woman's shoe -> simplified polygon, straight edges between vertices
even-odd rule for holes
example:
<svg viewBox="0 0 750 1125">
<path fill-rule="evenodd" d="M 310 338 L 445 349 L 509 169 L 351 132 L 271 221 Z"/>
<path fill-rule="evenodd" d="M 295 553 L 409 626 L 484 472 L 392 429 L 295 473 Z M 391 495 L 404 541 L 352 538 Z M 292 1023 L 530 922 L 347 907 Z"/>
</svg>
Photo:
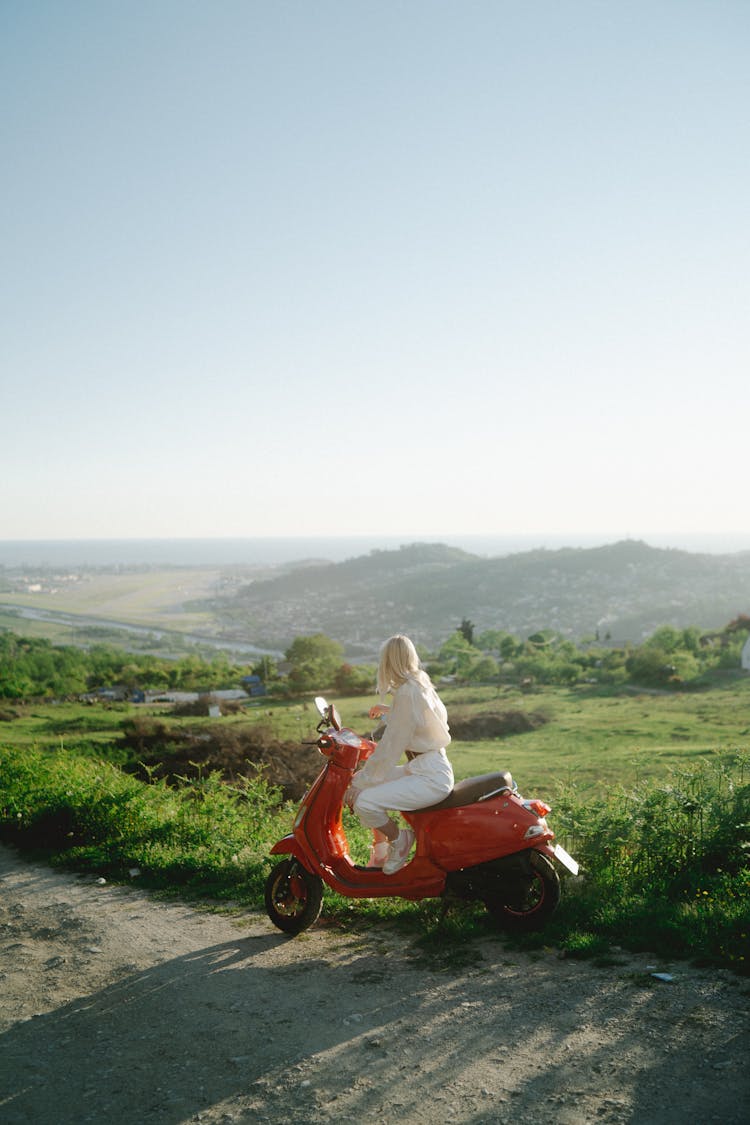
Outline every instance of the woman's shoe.
<svg viewBox="0 0 750 1125">
<path fill-rule="evenodd" d="M 387 841 L 383 841 L 371 845 L 369 859 L 367 866 L 371 868 L 382 868 L 388 858 L 390 846 Z"/>
<path fill-rule="evenodd" d="M 407 864 L 409 855 L 415 840 L 415 833 L 408 828 L 400 831 L 398 836 L 388 849 L 388 857 L 384 863 L 382 869 L 384 874 L 394 874 Z"/>
</svg>

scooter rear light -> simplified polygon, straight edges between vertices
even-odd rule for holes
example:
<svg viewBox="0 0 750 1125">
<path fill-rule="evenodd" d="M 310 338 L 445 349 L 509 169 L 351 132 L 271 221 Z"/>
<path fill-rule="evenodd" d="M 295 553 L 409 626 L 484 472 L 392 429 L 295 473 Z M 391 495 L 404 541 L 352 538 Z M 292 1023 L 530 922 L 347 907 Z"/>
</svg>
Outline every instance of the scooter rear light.
<svg viewBox="0 0 750 1125">
<path fill-rule="evenodd" d="M 546 822 L 543 821 L 540 823 L 529 827 L 524 834 L 524 839 L 530 839 L 538 837 L 548 832 L 549 830 Z"/>
<path fill-rule="evenodd" d="M 539 818 L 543 818 L 551 811 L 551 807 L 541 800 L 535 799 L 533 800 L 524 801 L 524 807 L 535 813 Z"/>
</svg>

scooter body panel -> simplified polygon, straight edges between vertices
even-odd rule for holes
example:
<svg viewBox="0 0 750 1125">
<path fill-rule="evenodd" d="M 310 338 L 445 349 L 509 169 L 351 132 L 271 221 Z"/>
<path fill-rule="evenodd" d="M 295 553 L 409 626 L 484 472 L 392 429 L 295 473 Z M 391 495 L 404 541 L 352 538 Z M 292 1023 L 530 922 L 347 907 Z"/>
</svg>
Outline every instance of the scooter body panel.
<svg viewBox="0 0 750 1125">
<path fill-rule="evenodd" d="M 444 890 L 448 872 L 475 867 L 502 856 L 539 846 L 555 835 L 548 829 L 531 841 L 524 839 L 524 834 L 530 827 L 539 825 L 539 818 L 527 809 L 518 797 L 508 794 L 452 809 L 426 813 L 412 812 L 402 814 L 417 834 L 416 852 L 410 863 L 394 875 L 385 875 L 381 870 L 353 864 L 342 822 L 342 799 L 357 762 L 346 745 L 343 755 L 331 756 L 303 799 L 292 832 L 272 847 L 272 854 L 292 854 L 312 873 L 319 875 L 328 886 L 345 896 L 369 898 L 396 896 L 414 900 L 440 896 Z"/>
<path fill-rule="evenodd" d="M 465 806 L 429 813 L 412 812 L 402 814 L 417 832 L 417 850 L 429 855 L 433 862 L 445 871 L 452 871 L 481 864 L 501 856 L 532 848 L 543 842 L 554 838 L 554 833 L 514 795 L 508 794 Z M 535 835 L 529 838 L 525 835 L 531 829 Z"/>
</svg>

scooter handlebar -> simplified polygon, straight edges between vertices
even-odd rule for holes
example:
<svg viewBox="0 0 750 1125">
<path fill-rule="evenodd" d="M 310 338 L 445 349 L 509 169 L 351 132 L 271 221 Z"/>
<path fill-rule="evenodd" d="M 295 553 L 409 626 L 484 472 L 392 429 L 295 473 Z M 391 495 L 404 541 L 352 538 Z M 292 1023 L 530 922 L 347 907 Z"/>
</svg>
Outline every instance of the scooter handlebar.
<svg viewBox="0 0 750 1125">
<path fill-rule="evenodd" d="M 365 762 L 376 748 L 376 743 L 369 739 L 364 738 L 347 728 L 337 730 L 331 728 L 321 734 L 316 743 L 320 753 L 327 757 L 332 756 L 337 749 L 350 751 L 355 748 L 358 752 L 358 763 Z"/>
</svg>

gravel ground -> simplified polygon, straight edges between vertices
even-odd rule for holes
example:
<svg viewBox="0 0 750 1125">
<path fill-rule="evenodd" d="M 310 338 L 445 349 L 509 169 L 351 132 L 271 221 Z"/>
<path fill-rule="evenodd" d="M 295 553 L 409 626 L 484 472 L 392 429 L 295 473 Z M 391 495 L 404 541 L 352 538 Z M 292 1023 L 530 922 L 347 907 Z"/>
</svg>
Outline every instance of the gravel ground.
<svg viewBox="0 0 750 1125">
<path fill-rule="evenodd" d="M 749 1125 L 750 1119 L 750 984 L 730 973 L 621 954 L 615 967 L 599 968 L 546 951 L 535 958 L 510 951 L 500 939 L 478 942 L 471 966 L 431 969 L 392 931 L 345 933 L 324 923 L 292 940 L 277 932 L 263 914 L 229 917 L 159 900 L 147 893 L 29 864 L 9 848 L 0 848 L 0 1122 L 45 1125 L 177 1123 L 375 1121 L 423 1125 L 446 1122 L 580 1125 L 586 1122 Z"/>
</svg>

